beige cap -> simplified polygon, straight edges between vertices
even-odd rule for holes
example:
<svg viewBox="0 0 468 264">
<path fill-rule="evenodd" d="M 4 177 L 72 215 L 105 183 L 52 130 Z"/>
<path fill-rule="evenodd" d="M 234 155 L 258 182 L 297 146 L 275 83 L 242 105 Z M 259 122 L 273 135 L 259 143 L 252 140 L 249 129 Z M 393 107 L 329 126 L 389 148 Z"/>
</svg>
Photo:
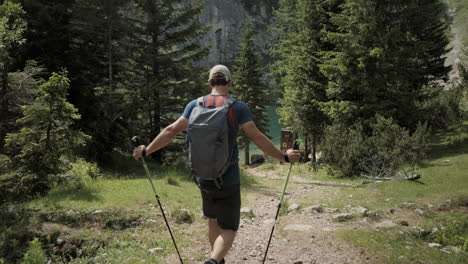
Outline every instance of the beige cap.
<svg viewBox="0 0 468 264">
<path fill-rule="evenodd" d="M 225 81 L 230 81 L 231 79 L 231 74 L 229 70 L 226 66 L 222 65 L 217 65 L 212 68 L 211 69 L 209 75 L 209 81 L 215 78 L 216 77 L 223 77 L 227 80 Z"/>
</svg>

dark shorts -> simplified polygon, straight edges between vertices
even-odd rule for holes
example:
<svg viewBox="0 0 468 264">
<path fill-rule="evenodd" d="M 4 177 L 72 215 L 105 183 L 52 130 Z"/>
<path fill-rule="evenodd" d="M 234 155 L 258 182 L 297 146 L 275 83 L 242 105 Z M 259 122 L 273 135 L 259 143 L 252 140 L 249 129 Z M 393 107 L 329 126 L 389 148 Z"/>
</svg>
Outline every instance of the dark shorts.
<svg viewBox="0 0 468 264">
<path fill-rule="evenodd" d="M 240 189 L 240 185 L 228 185 L 223 188 L 223 190 L 219 190 L 215 187 L 207 186 L 200 186 L 203 204 L 203 212 L 206 217 L 213 219 L 217 219 L 218 224 L 222 229 L 226 229 L 236 231 L 238 230 L 240 219 L 240 210 L 241 202 Z"/>
</svg>

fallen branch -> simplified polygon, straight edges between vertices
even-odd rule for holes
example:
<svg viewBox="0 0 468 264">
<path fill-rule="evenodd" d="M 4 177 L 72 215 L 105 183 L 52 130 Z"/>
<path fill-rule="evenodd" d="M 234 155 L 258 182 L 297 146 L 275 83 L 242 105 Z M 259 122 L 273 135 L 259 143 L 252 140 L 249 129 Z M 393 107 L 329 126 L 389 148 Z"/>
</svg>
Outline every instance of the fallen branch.
<svg viewBox="0 0 468 264">
<path fill-rule="evenodd" d="M 408 177 L 402 177 L 404 178 L 399 177 L 395 177 L 391 178 L 392 177 L 374 177 L 360 174 L 362 175 L 360 176 L 367 179 L 378 180 L 388 181 L 397 180 L 413 180 L 411 181 L 417 180 L 421 178 L 421 175 L 419 174 L 414 174 Z"/>
<path fill-rule="evenodd" d="M 311 181 L 303 181 L 305 182 L 300 182 L 300 183 L 316 185 L 324 186 L 335 187 L 354 187 L 358 186 L 356 184 L 338 183 L 329 182 Z"/>
</svg>

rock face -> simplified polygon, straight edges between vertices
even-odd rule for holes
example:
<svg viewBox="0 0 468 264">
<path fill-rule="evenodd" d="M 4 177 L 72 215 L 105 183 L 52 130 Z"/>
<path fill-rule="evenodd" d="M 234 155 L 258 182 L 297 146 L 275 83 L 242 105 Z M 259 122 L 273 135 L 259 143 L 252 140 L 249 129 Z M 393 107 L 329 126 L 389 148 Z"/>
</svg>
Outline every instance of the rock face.
<svg viewBox="0 0 468 264">
<path fill-rule="evenodd" d="M 208 56 L 204 61 L 200 62 L 200 66 L 206 67 L 210 67 L 216 64 L 225 64 L 232 67 L 233 59 L 236 54 L 242 39 L 242 28 L 244 23 L 250 19 L 257 33 L 255 42 L 261 54 L 266 56 L 268 48 L 267 45 L 271 39 L 271 34 L 267 32 L 267 28 L 271 23 L 273 15 L 273 8 L 278 7 L 278 0 L 261 0 L 257 1 L 241 0 L 204 0 L 204 8 L 200 16 L 200 22 L 212 26 L 208 33 L 201 41 L 204 47 L 212 46 Z"/>
</svg>

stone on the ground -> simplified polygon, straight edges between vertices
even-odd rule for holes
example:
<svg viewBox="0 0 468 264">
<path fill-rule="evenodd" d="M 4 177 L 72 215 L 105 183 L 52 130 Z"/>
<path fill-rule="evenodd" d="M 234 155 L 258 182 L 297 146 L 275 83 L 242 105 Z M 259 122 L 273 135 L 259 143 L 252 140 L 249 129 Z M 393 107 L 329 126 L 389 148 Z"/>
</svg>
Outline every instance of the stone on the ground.
<svg viewBox="0 0 468 264">
<path fill-rule="evenodd" d="M 336 208 L 326 208 L 325 211 L 327 213 L 335 213 L 340 212 L 340 209 Z"/>
<path fill-rule="evenodd" d="M 415 208 L 415 213 L 416 211 L 419 215 L 424 216 L 426 215 L 426 210 L 422 208 L 417 208 L 416 210 Z"/>
<path fill-rule="evenodd" d="M 375 228 L 388 228 L 395 227 L 396 225 L 393 221 L 387 220 L 382 222 L 381 222 L 374 225 Z"/>
<path fill-rule="evenodd" d="M 241 217 L 250 218 L 254 218 L 255 216 L 255 215 L 252 209 L 248 207 L 243 207 L 240 209 L 240 213 Z"/>
<path fill-rule="evenodd" d="M 96 210 L 88 216 L 90 220 L 95 221 L 99 220 L 98 219 L 102 218 L 105 213 L 105 211 L 101 210 Z"/>
<path fill-rule="evenodd" d="M 165 250 L 162 248 L 153 248 L 151 249 L 150 250 L 149 248 L 148 253 L 152 255 L 163 252 Z"/>
<path fill-rule="evenodd" d="M 360 206 L 352 208 L 352 211 L 359 214 L 364 215 L 369 211 L 367 208 Z"/>
<path fill-rule="evenodd" d="M 313 205 L 315 206 L 310 206 L 302 209 L 303 212 L 308 213 L 316 212 L 320 213 L 324 212 L 324 210 L 322 206 L 318 205 Z"/>
<path fill-rule="evenodd" d="M 461 249 L 457 247 L 453 246 L 447 246 L 442 249 L 444 252 L 447 251 L 452 253 L 459 254 L 461 251 Z"/>
<path fill-rule="evenodd" d="M 313 229 L 313 227 L 312 225 L 294 224 L 289 224 L 291 225 L 286 225 L 283 230 L 300 231 L 309 231 Z"/>
<path fill-rule="evenodd" d="M 191 223 L 193 222 L 193 218 L 189 209 L 182 208 L 173 212 L 173 217 L 174 217 L 177 224 L 187 223 Z"/>
<path fill-rule="evenodd" d="M 61 239 L 57 239 L 55 244 L 60 247 L 64 245 L 65 244 L 65 240 Z"/>
<path fill-rule="evenodd" d="M 410 209 L 414 209 L 416 205 L 414 203 L 410 202 L 404 202 L 399 206 L 402 208 Z"/>
<path fill-rule="evenodd" d="M 69 210 L 69 212 L 68 210 L 66 214 L 69 215 L 76 215 L 77 213 L 77 212 L 73 210 Z"/>
<path fill-rule="evenodd" d="M 441 211 L 446 210 L 450 208 L 452 206 L 453 202 L 451 199 L 449 199 L 445 201 L 440 204 L 439 205 L 437 209 Z"/>
<path fill-rule="evenodd" d="M 303 261 L 301 260 L 297 260 L 292 263 L 294 264 L 303 264 Z"/>
<path fill-rule="evenodd" d="M 344 214 L 338 214 L 333 216 L 333 220 L 339 222 L 345 222 L 353 219 L 354 218 L 352 214 L 342 213 Z"/>
<path fill-rule="evenodd" d="M 431 248 L 436 247 L 440 247 L 443 245 L 436 243 L 428 243 L 428 246 Z"/>
<path fill-rule="evenodd" d="M 287 211 L 289 212 L 298 210 L 300 207 L 300 205 L 298 204 L 293 204 L 289 206 Z"/>
<path fill-rule="evenodd" d="M 382 215 L 380 212 L 376 211 L 369 211 L 371 210 L 367 211 L 366 214 L 365 212 L 363 216 L 368 217 L 374 219 L 379 219 L 383 216 Z"/>
<path fill-rule="evenodd" d="M 156 223 L 158 222 L 154 219 L 147 219 L 143 222 L 148 223 Z"/>
<path fill-rule="evenodd" d="M 431 235 L 436 233 L 440 230 L 436 227 L 433 227 L 431 230 Z"/>
<path fill-rule="evenodd" d="M 389 214 L 393 214 L 397 211 L 393 208 L 390 208 L 388 211 Z"/>
<path fill-rule="evenodd" d="M 261 164 L 265 162 L 265 157 L 263 155 L 257 154 L 255 154 L 251 156 L 251 164 Z"/>
<path fill-rule="evenodd" d="M 402 226 L 409 226 L 409 223 L 405 220 L 403 220 L 398 223 Z"/>
</svg>

